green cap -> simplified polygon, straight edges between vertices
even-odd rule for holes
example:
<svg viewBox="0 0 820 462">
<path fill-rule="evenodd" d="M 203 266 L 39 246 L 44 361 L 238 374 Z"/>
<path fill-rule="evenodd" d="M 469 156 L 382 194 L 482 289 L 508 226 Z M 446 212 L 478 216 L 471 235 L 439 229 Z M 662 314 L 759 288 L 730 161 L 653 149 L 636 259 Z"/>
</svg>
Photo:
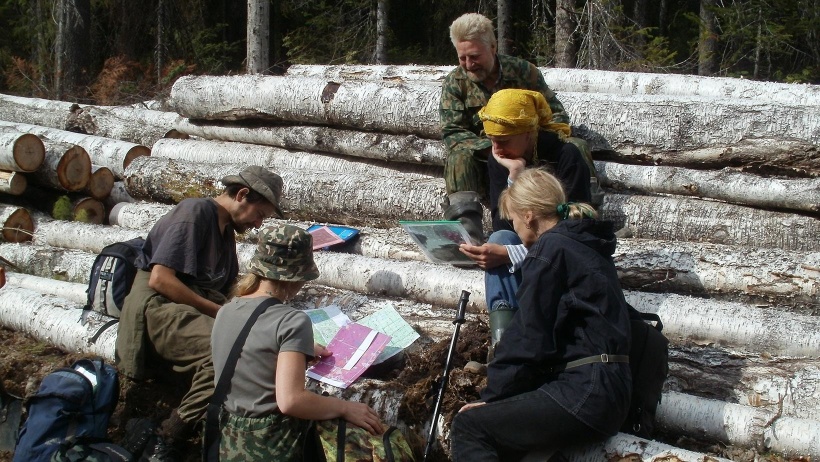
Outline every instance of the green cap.
<svg viewBox="0 0 820 462">
<path fill-rule="evenodd" d="M 228 175 L 221 179 L 222 184 L 226 186 L 234 184 L 245 186 L 260 194 L 274 206 L 275 213 L 282 219 L 283 215 L 280 205 L 283 187 L 283 181 L 280 176 L 260 166 L 250 166 L 243 169 L 238 175 Z"/>
<path fill-rule="evenodd" d="M 312 236 L 304 230 L 296 226 L 284 224 L 279 224 L 266 227 L 260 230 L 257 250 L 249 265 L 249 271 L 262 277 L 273 280 L 296 281 L 307 281 L 316 279 L 319 275 L 319 271 L 313 260 L 313 243 Z"/>
</svg>

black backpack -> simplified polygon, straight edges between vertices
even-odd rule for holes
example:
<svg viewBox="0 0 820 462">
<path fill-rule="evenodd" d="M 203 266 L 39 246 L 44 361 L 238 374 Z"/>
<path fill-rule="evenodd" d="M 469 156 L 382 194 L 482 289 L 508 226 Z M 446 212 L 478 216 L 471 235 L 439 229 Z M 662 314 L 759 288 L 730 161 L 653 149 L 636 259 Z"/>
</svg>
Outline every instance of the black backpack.
<svg viewBox="0 0 820 462">
<path fill-rule="evenodd" d="M 104 247 L 94 261 L 89 279 L 87 304 L 84 308 L 99 312 L 106 315 L 119 318 L 125 297 L 129 292 L 137 271 L 135 261 L 141 251 L 144 242 L 144 238 L 135 238 L 127 241 L 114 243 Z"/>
<path fill-rule="evenodd" d="M 639 312 L 630 306 L 629 308 L 631 323 L 631 346 L 629 354 L 633 385 L 629 413 L 620 431 L 644 438 L 650 438 L 654 429 L 654 422 L 657 406 L 661 402 L 662 388 L 668 374 L 668 339 L 662 334 L 663 324 L 657 314 Z"/>
</svg>

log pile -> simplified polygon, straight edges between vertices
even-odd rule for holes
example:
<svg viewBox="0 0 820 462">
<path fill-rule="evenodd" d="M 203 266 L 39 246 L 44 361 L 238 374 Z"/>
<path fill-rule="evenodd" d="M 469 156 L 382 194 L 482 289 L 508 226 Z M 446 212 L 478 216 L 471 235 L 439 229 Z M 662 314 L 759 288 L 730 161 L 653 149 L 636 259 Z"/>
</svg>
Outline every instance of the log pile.
<svg viewBox="0 0 820 462">
<path fill-rule="evenodd" d="M 820 320 L 816 317 L 820 304 L 820 94 L 816 87 L 682 76 L 545 70 L 545 76 L 571 115 L 575 133 L 589 140 L 600 180 L 608 191 L 600 213 L 625 230 L 614 259 L 629 301 L 639 310 L 659 313 L 672 342 L 669 377 L 657 421 L 668 434 L 796 456 L 820 457 Z M 82 117 L 67 103 L 53 102 L 65 116 L 50 115 L 43 100 L 0 96 L 0 117 L 19 132 L 46 133 L 23 123 L 63 128 L 72 113 L 89 134 L 129 140 L 152 140 L 152 155 L 112 161 L 84 146 L 93 164 L 105 165 L 119 181 L 107 203 L 108 226 L 59 222 L 37 214 L 32 244 L 1 243 L 0 254 L 32 276 L 11 275 L 8 289 L 0 290 L 0 322 L 35 332 L 40 321 L 15 311 L 23 299 L 45 311 L 68 308 L 56 295 L 74 298 L 74 306 L 84 302 L 82 291 L 94 254 L 108 243 L 143 235 L 176 201 L 218 193 L 219 179 L 252 163 L 269 167 L 285 179 L 285 213 L 301 227 L 319 221 L 360 226 L 361 238 L 345 252 L 319 252 L 316 257 L 322 275 L 299 302 L 311 307 L 321 305 L 329 292 L 350 301 L 349 313 L 366 313 L 376 301 L 393 300 L 401 314 L 437 341 L 448 337 L 453 307 L 461 290 L 471 290 L 470 319 L 485 318 L 483 275 L 479 270 L 428 264 L 396 222 L 400 219 L 439 219 L 444 183 L 441 175 L 444 153 L 439 139 L 437 110 L 441 78 L 449 67 L 397 66 L 294 66 L 286 76 L 183 77 L 175 84 L 168 105 L 177 112 L 163 113 L 143 108 L 82 108 Z M 601 446 L 577 449 L 572 460 L 602 460 L 634 451 L 638 459 L 703 460 L 701 456 L 619 435 Z M 367 394 L 380 386 L 370 381 L 344 393 L 365 395 L 387 413 L 398 408 L 399 393 Z M 96 321 L 92 320 L 60 343 L 64 349 L 90 350 L 74 337 L 90 336 Z M 105 333 L 92 348 L 101 355 L 113 356 L 113 334 Z M 253 231 L 238 246 L 243 269 L 253 251 Z M 65 281 L 48 296 L 44 281 Z M 162 139 L 167 134 L 196 139 Z"/>
</svg>

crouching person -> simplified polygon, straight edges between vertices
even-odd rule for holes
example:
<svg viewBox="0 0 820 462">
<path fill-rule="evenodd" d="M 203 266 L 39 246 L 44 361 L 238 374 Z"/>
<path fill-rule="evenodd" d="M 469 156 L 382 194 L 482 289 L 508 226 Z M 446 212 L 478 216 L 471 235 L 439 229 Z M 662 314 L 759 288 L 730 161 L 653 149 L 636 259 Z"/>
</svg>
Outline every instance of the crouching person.
<svg viewBox="0 0 820 462">
<path fill-rule="evenodd" d="M 522 280 L 517 293 L 519 308 L 497 345 L 494 359 L 488 366 L 486 387 L 481 393 L 481 401 L 465 405 L 454 418 L 451 432 L 453 461 L 475 461 L 519 460 L 529 451 L 555 451 L 569 445 L 603 440 L 617 432 L 628 413 L 632 381 L 629 363 L 630 323 L 628 309 L 612 258 L 616 242 L 611 223 L 594 219 L 596 212 L 588 204 L 567 203 L 560 181 L 542 169 L 528 169 L 500 197 L 500 209 L 503 217 L 511 220 L 516 233 L 528 250 L 521 268 Z"/>
<path fill-rule="evenodd" d="M 264 228 L 260 233 L 258 248 L 250 263 L 248 273 L 237 285 L 234 297 L 219 310 L 215 320 L 211 342 L 213 361 L 217 383 L 225 370 L 231 349 L 254 311 L 271 298 L 276 299 L 252 324 L 238 358 L 224 402 L 224 411 L 220 423 L 221 436 L 219 451 L 219 461 L 303 461 L 304 436 L 310 420 L 325 420 L 340 417 L 376 435 L 383 433 L 383 426 L 377 413 L 367 405 L 316 394 L 305 389 L 305 371 L 308 362 L 316 356 L 331 355 L 325 348 L 314 344 L 311 322 L 307 315 L 287 304 L 300 290 L 306 282 L 317 278 L 320 274 L 313 260 L 312 237 L 305 230 L 289 225 L 277 225 Z"/>
</svg>

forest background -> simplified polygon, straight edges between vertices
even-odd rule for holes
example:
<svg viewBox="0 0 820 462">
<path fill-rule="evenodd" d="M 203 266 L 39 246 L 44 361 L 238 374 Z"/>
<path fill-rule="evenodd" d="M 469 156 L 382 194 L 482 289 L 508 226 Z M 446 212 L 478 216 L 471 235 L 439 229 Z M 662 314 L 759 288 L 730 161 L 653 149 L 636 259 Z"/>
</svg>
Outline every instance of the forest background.
<svg viewBox="0 0 820 462">
<path fill-rule="evenodd" d="M 448 36 L 448 25 L 461 14 L 477 10 L 497 23 L 500 51 L 527 59 L 541 66 L 725 76 L 785 82 L 820 83 L 820 0 L 248 0 L 0 0 L 0 92 L 93 104 L 126 104 L 151 99 L 168 91 L 176 78 L 185 74 L 281 73 L 290 64 L 417 64 L 455 65 L 457 60 Z M 246 42 L 249 32 L 260 26 L 255 11 L 262 11 L 267 34 L 263 69 L 250 69 Z"/>
</svg>

